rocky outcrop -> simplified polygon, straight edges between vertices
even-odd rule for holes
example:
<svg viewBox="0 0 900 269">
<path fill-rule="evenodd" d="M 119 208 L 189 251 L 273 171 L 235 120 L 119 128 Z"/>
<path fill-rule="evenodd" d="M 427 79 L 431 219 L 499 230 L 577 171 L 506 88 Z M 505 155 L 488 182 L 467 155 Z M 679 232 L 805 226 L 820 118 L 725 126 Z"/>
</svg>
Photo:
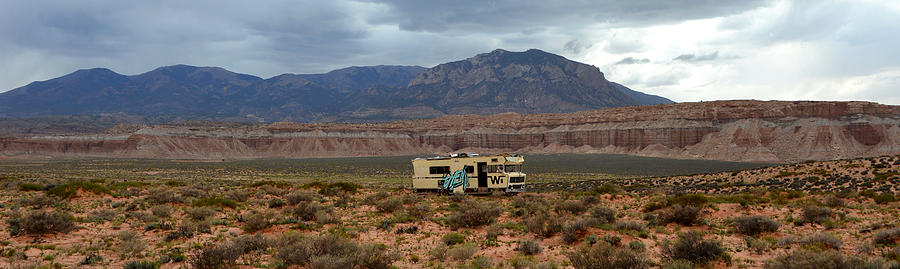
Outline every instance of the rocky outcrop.
<svg viewBox="0 0 900 269">
<path fill-rule="evenodd" d="M 6 157 L 68 156 L 219 159 L 228 158 L 370 156 L 389 155 L 426 155 L 460 151 L 487 152 L 553 153 L 560 152 L 615 153 L 676 158 L 693 158 L 738 161 L 792 162 L 900 154 L 900 106 L 890 106 L 867 102 L 718 101 L 607 109 L 563 114 L 526 114 L 506 113 L 487 116 L 459 115 L 423 120 L 410 120 L 373 124 L 324 124 L 282 123 L 247 125 L 204 123 L 177 124 L 149 126 L 130 133 L 114 132 L 107 134 L 71 136 L 24 136 L 0 138 L 0 153 Z"/>
</svg>

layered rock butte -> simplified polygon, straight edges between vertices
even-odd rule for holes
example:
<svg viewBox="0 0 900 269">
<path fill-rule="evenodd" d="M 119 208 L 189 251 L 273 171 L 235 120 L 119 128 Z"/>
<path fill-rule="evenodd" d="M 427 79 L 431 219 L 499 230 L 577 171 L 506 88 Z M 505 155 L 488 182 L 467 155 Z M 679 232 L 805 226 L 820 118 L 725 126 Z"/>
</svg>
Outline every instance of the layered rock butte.
<svg viewBox="0 0 900 269">
<path fill-rule="evenodd" d="M 423 156 L 453 152 L 477 152 L 560 153 L 567 152 L 628 154 L 659 157 L 709 159 L 734 161 L 797 162 L 807 160 L 825 160 L 900 154 L 900 107 L 867 102 L 756 101 L 741 100 L 625 107 L 561 114 L 524 114 L 508 113 L 484 116 L 474 115 L 457 115 L 425 120 L 409 120 L 370 124 L 328 124 L 282 123 L 246 125 L 222 124 L 173 124 L 152 126 L 115 134 L 36 136 L 11 136 L 0 138 L 0 155 L 7 157 L 90 157 L 206 159 L 282 158 L 356 156 L 419 155 Z"/>
</svg>

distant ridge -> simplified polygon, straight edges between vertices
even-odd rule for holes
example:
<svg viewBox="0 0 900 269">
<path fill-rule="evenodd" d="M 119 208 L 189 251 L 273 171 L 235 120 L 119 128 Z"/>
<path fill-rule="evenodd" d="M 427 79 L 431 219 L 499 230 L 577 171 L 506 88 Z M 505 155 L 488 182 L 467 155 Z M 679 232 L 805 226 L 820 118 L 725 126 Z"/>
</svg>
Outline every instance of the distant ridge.
<svg viewBox="0 0 900 269">
<path fill-rule="evenodd" d="M 672 103 L 669 99 L 641 93 L 607 80 L 596 67 L 569 60 L 561 56 L 534 49 L 523 52 L 511 52 L 500 49 L 464 60 L 442 64 L 432 68 L 382 65 L 343 68 L 323 74 L 285 74 L 266 79 L 233 72 L 217 67 L 200 67 L 185 65 L 164 66 L 139 75 L 125 76 L 105 68 L 83 69 L 55 79 L 37 82 L 0 94 L 0 117 L 22 117 L 92 115 L 118 115 L 130 119 L 145 117 L 161 120 L 207 120 L 253 122 L 295 121 L 300 122 L 362 122 L 437 117 L 449 114 L 488 114 L 506 112 L 531 113 L 560 113 L 614 107 Z"/>
</svg>

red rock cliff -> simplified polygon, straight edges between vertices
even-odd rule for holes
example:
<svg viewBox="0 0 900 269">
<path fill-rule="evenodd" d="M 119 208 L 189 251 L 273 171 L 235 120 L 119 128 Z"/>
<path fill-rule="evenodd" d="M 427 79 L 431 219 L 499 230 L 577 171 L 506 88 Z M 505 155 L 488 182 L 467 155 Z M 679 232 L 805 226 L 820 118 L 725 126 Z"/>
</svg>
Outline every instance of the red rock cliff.
<svg viewBox="0 0 900 269">
<path fill-rule="evenodd" d="M 313 157 L 432 154 L 459 151 L 490 152 L 507 151 L 529 153 L 580 152 L 591 153 L 619 153 L 649 156 L 747 161 L 792 162 L 814 159 L 819 160 L 900 154 L 900 107 L 861 102 L 720 101 L 618 108 L 563 114 L 521 114 L 509 113 L 486 116 L 464 115 L 425 120 L 413 120 L 374 124 L 316 124 L 282 123 L 236 127 L 166 125 L 147 127 L 132 133 L 120 135 L 17 137 L 0 138 L 0 153 L 6 156 L 80 156 L 214 159 L 223 158 L 294 157 Z"/>
</svg>

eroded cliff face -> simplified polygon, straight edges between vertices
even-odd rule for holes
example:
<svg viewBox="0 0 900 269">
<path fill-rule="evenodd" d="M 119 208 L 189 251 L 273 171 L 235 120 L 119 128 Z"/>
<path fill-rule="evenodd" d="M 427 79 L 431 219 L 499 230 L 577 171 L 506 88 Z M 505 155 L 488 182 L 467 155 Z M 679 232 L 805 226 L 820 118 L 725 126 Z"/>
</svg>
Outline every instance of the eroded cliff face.
<svg viewBox="0 0 900 269">
<path fill-rule="evenodd" d="M 562 152 L 615 153 L 676 158 L 693 158 L 738 161 L 794 162 L 806 160 L 822 160 L 900 154 L 900 107 L 864 102 L 833 102 L 721 101 L 607 109 L 564 114 L 536 114 L 524 115 L 509 113 L 487 116 L 466 115 L 424 120 L 412 120 L 375 124 L 315 124 L 281 123 L 239 126 L 191 125 L 164 125 L 147 127 L 126 134 L 82 136 L 41 136 L 0 138 L 0 154 L 7 157 L 28 157 L 51 156 L 219 159 L 228 158 L 372 156 L 385 155 L 426 155 L 462 151 L 483 152 L 558 153 Z"/>
</svg>

